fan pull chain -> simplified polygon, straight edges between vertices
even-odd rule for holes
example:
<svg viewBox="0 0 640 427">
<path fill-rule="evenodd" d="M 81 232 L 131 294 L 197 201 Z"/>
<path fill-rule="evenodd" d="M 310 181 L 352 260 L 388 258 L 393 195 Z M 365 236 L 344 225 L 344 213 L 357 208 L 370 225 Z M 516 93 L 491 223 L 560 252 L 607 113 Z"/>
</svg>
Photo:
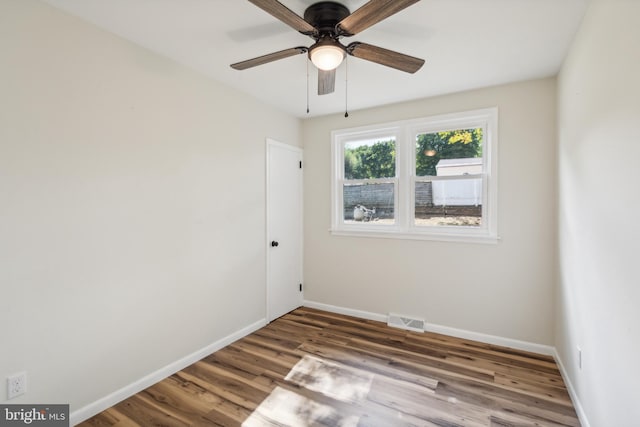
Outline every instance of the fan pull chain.
<svg viewBox="0 0 640 427">
<path fill-rule="evenodd" d="M 344 117 L 346 118 L 349 116 L 348 111 L 348 54 L 345 60 L 345 113 Z"/>
<path fill-rule="evenodd" d="M 306 107 L 306 112 L 308 115 L 310 111 L 309 104 L 309 59 L 307 59 L 306 62 L 306 103 L 307 103 Z"/>
</svg>

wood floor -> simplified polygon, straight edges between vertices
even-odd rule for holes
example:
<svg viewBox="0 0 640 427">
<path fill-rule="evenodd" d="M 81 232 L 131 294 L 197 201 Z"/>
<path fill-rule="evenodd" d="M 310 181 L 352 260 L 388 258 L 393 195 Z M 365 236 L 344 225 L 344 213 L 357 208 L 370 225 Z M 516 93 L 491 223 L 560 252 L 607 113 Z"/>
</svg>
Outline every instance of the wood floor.
<svg viewBox="0 0 640 427">
<path fill-rule="evenodd" d="M 250 335 L 213 354 L 86 421 L 82 426 L 342 426 L 580 426 L 577 417 L 555 362 L 551 357 L 430 333 L 415 333 L 388 327 L 384 324 L 301 307 Z"/>
</svg>

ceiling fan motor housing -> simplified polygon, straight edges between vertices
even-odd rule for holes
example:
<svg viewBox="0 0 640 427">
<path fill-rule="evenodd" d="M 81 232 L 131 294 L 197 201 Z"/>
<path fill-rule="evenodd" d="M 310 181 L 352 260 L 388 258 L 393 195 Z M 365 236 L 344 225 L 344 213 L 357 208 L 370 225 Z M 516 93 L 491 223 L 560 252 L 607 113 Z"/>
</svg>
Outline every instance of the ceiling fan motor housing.
<svg viewBox="0 0 640 427">
<path fill-rule="evenodd" d="M 320 2 L 310 6 L 305 10 L 304 19 L 306 21 L 317 29 L 320 37 L 329 35 L 333 38 L 338 38 L 335 32 L 337 24 L 345 18 L 350 15 L 349 9 L 340 3 L 332 2 Z"/>
</svg>

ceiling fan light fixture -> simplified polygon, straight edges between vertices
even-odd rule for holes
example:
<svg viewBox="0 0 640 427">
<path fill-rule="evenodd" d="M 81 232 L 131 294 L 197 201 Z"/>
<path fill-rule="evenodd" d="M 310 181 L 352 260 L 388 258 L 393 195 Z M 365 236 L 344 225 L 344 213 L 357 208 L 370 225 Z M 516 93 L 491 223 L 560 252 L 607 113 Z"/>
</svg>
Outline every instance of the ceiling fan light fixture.
<svg viewBox="0 0 640 427">
<path fill-rule="evenodd" d="M 345 57 L 345 53 L 344 49 L 337 45 L 332 43 L 325 43 L 321 44 L 319 43 L 309 51 L 309 56 L 313 64 L 319 69 L 327 71 L 335 69 L 341 64 Z"/>
</svg>

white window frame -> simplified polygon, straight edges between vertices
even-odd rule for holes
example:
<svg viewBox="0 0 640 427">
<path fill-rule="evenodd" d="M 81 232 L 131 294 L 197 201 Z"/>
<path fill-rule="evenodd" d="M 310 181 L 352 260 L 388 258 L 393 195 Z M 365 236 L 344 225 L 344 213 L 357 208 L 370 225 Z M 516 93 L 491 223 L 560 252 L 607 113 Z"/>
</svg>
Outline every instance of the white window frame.
<svg viewBox="0 0 640 427">
<path fill-rule="evenodd" d="M 498 196 L 497 175 L 498 135 L 497 127 L 498 119 L 498 108 L 489 108 L 355 128 L 332 131 L 332 218 L 331 231 L 334 235 L 448 241 L 495 243 L 499 240 L 497 229 L 497 200 Z M 481 225 L 477 227 L 461 226 L 418 226 L 414 224 L 415 212 L 415 182 L 442 180 L 465 179 L 481 178 L 483 194 Z M 415 172 L 415 143 L 417 135 L 448 130 L 483 128 L 483 170 L 481 174 L 456 177 L 416 177 Z M 367 222 L 359 223 L 348 223 L 344 221 L 343 190 L 345 182 L 352 183 L 365 182 L 369 183 L 384 182 L 394 182 L 394 207 L 395 223 L 391 225 L 379 225 Z M 381 139 L 395 137 L 396 149 L 396 177 L 387 179 L 344 180 L 344 147 L 349 142 L 368 139 Z"/>
</svg>

